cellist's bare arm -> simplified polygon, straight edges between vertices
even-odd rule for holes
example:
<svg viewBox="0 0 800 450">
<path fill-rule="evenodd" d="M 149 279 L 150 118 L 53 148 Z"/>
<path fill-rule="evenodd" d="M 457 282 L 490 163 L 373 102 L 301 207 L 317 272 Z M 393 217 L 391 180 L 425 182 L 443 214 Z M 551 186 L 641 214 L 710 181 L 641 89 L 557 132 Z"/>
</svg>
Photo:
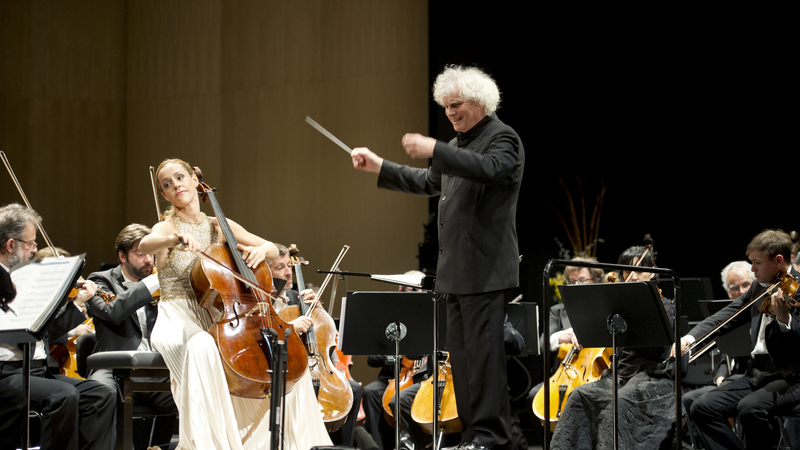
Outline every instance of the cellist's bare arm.
<svg viewBox="0 0 800 450">
<path fill-rule="evenodd" d="M 179 244 L 180 240 L 179 236 L 173 224 L 168 220 L 157 223 L 153 226 L 150 234 L 142 238 L 139 244 L 139 250 L 143 253 L 153 255 L 158 260 L 164 260 L 167 256 L 169 249 Z"/>
</svg>

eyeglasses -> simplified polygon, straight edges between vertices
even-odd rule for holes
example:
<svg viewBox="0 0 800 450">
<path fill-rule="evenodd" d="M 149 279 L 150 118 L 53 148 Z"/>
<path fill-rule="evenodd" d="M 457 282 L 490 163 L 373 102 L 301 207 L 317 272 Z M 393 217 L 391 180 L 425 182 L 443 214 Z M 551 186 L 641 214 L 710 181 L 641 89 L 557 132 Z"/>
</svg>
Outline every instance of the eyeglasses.
<svg viewBox="0 0 800 450">
<path fill-rule="evenodd" d="M 23 243 L 35 249 L 38 248 L 38 245 L 36 241 L 27 241 L 20 239 L 15 239 L 15 240 Z"/>
<path fill-rule="evenodd" d="M 592 279 L 588 278 L 590 279 L 586 279 L 568 280 L 568 284 L 571 285 L 583 284 L 587 284 L 592 282 Z"/>
</svg>

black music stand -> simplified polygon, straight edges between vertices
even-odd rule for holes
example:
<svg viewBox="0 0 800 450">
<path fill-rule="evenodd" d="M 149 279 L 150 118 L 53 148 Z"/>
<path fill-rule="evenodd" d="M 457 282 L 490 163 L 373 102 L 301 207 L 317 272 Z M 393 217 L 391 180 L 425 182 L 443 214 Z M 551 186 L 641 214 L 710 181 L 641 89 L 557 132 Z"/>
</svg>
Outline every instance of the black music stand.
<svg viewBox="0 0 800 450">
<path fill-rule="evenodd" d="M 379 292 L 348 292 L 342 307 L 340 318 L 340 328 L 339 347 L 344 354 L 359 355 L 383 355 L 394 354 L 395 360 L 395 448 L 399 450 L 399 358 L 401 354 L 412 355 L 435 354 L 434 319 L 429 312 L 433 294 L 429 292 Z M 440 334 L 444 331 L 441 324 L 438 328 Z M 438 368 L 434 368 L 434 373 L 438 372 Z M 438 306 L 438 302 L 433 303 Z"/>
<path fill-rule="evenodd" d="M 617 347 L 654 347 L 671 345 L 674 340 L 671 326 L 661 300 L 661 296 L 654 282 L 632 282 L 628 283 L 609 283 L 559 286 L 560 293 L 578 341 L 585 347 L 612 347 L 615 361 L 612 365 L 612 401 L 614 436 L 614 448 L 618 449 L 617 359 Z"/>
<path fill-rule="evenodd" d="M 24 329 L 12 329 L 0 330 L 0 343 L 16 345 L 20 348 L 24 357 L 22 361 L 22 388 L 26 401 L 24 413 L 22 436 L 22 448 L 26 449 L 30 447 L 29 430 L 30 390 L 30 368 L 33 355 L 33 345 L 38 341 L 42 340 L 48 328 L 55 318 L 56 314 L 66 302 L 70 292 L 75 285 L 85 265 L 85 255 L 81 254 L 76 257 L 78 261 L 69 276 L 68 281 L 61 286 L 54 298 L 61 299 L 57 301 L 52 301 L 46 310 L 41 315 L 44 319 L 42 326 L 38 330 Z M 20 269 L 29 264 L 41 263 L 41 259 L 25 261 L 15 266 L 12 272 Z M 13 309 L 2 314 L 14 314 Z"/>
</svg>

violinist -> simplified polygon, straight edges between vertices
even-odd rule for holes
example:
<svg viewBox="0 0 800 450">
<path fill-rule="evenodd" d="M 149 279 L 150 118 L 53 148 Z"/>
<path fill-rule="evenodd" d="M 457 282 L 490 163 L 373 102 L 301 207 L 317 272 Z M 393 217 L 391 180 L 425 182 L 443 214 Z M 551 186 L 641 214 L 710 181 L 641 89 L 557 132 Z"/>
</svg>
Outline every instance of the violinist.
<svg viewBox="0 0 800 450">
<path fill-rule="evenodd" d="M 75 299 L 62 306 L 57 313 L 43 340 L 36 343 L 31 365 L 29 390 L 32 410 L 41 413 L 41 448 L 92 449 L 104 449 L 111 450 L 114 446 L 114 415 L 116 404 L 116 391 L 96 381 L 68 377 L 48 371 L 46 361 L 49 351 L 47 341 L 61 337 L 85 320 L 80 306 L 95 294 L 96 288 L 94 282 L 82 281 L 80 291 Z M 37 248 L 36 238 L 38 225 L 42 219 L 36 212 L 17 204 L 11 204 L 0 208 L 0 270 L 8 271 L 14 266 L 32 258 Z M 22 394 L 22 352 L 16 347 L 0 343 L 0 386 Z"/>
<path fill-rule="evenodd" d="M 50 340 L 50 348 L 51 354 L 48 360 L 48 365 L 51 371 L 55 373 L 64 373 L 60 364 L 63 361 L 53 355 L 60 353 L 52 348 L 57 345 L 64 346 L 64 351 L 59 355 L 65 358 L 69 357 L 69 351 L 66 346 L 71 338 L 76 339 L 82 335 L 95 333 L 94 328 L 85 321 L 71 330 L 64 336 L 55 340 Z M 59 247 L 49 248 L 51 247 L 45 247 L 36 252 L 34 259 L 49 257 L 56 257 L 56 251 L 58 255 L 65 257 L 71 256 L 69 252 Z M 82 314 L 87 315 L 86 304 L 80 306 Z"/>
<path fill-rule="evenodd" d="M 737 357 L 728 361 L 726 355 L 721 355 L 720 361 L 715 371 L 711 385 L 700 387 L 684 393 L 681 398 L 685 411 L 691 411 L 691 406 L 695 400 L 709 391 L 721 385 L 728 376 L 738 373 L 743 374 L 747 364 L 747 358 Z M 749 262 L 745 261 L 735 261 L 728 264 L 721 272 L 722 285 L 729 299 L 734 299 L 748 291 L 754 280 L 751 270 L 751 266 Z"/>
<path fill-rule="evenodd" d="M 298 305 L 301 297 L 306 304 L 313 305 L 316 301 L 316 292 L 311 289 L 305 289 L 302 293 L 294 289 L 293 282 L 292 267 L 289 248 L 284 245 L 276 243 L 280 256 L 269 264 L 274 279 L 285 279 L 286 283 L 279 296 L 284 300 L 284 305 L 275 305 L 275 309 L 279 311 L 285 306 Z M 350 411 L 347 420 L 340 430 L 330 434 L 331 441 L 336 445 L 352 446 L 353 430 L 357 421 L 358 408 L 354 406 Z M 289 322 L 298 334 L 306 333 L 313 324 L 312 318 L 303 315 Z M 297 406 L 291 407 L 289 399 L 293 397 L 293 393 L 288 393 L 286 405 L 287 415 L 292 411 L 315 422 L 323 423 L 321 416 L 308 414 Z M 352 380 L 348 380 L 353 394 L 353 405 L 359 405 L 362 397 L 362 388 L 360 384 Z M 315 306 L 322 309 L 321 302 Z"/>
<path fill-rule="evenodd" d="M 151 232 L 149 227 L 134 223 L 123 228 L 115 240 L 115 249 L 120 265 L 112 269 L 90 274 L 88 280 L 93 281 L 104 293 L 113 295 L 113 301 L 107 304 L 106 298 L 96 295 L 87 301 L 86 306 L 96 328 L 97 342 L 92 353 L 127 350 L 152 351 L 149 339 L 156 321 L 158 309 L 154 303 L 152 295 L 159 287 L 158 277 L 153 271 L 153 257 L 140 251 L 139 241 Z M 146 405 L 159 413 L 154 425 L 152 439 L 150 428 L 136 420 L 133 431 L 135 447 L 142 448 L 154 445 L 167 447 L 172 437 L 177 411 L 171 392 L 133 392 L 133 402 L 137 405 Z M 110 368 L 90 372 L 87 378 L 98 381 L 118 390 L 118 385 Z M 169 378 L 158 379 L 150 378 L 145 381 L 169 381 Z"/>
<path fill-rule="evenodd" d="M 157 318 L 149 344 L 163 356 L 170 371 L 172 393 L 179 412 L 179 439 L 181 448 L 266 449 L 270 442 L 268 414 L 271 400 L 246 398 L 231 395 L 215 340 L 208 332 L 213 323 L 208 310 L 200 306 L 187 277 L 199 252 L 222 239 L 220 224 L 216 218 L 209 218 L 201 211 L 198 193 L 199 179 L 187 162 L 177 159 L 169 159 L 162 162 L 155 171 L 156 183 L 161 194 L 172 206 L 164 213 L 166 219 L 154 225 L 151 233 L 140 240 L 139 249 L 142 253 L 154 255 L 161 292 Z M 275 245 L 249 232 L 234 221 L 226 219 L 237 241 L 245 264 L 251 268 L 266 260 L 275 260 L 279 255 Z M 303 450 L 315 445 L 330 445 L 330 439 L 317 440 L 317 435 L 296 433 L 287 422 L 284 437 L 289 450 Z M 310 378 L 304 375 L 294 386 L 295 392 L 312 411 L 316 405 Z"/>
<path fill-rule="evenodd" d="M 766 297 L 775 316 L 760 313 L 761 301 L 754 303 L 750 310 L 737 315 L 717 331 L 721 335 L 747 323 L 750 327 L 751 343 L 751 357 L 744 377 L 721 386 L 705 394 L 694 402 L 689 413 L 709 449 L 743 449 L 772 448 L 774 435 L 770 419 L 775 415 L 800 411 L 800 398 L 797 394 L 797 372 L 800 367 L 800 354 L 797 350 L 800 339 L 800 311 L 788 303 L 781 288 Z M 792 241 L 788 234 L 780 230 L 765 230 L 754 237 L 748 245 L 746 252 L 756 282 L 728 306 L 698 324 L 681 340 L 682 352 L 690 344 L 704 335 L 750 301 L 756 298 L 779 277 L 788 273 L 799 275 L 791 266 Z M 738 438 L 729 425 L 728 418 L 737 416 L 740 420 L 746 445 Z"/>
<path fill-rule="evenodd" d="M 617 348 L 619 386 L 617 390 L 619 412 L 625 411 L 626 415 L 618 424 L 620 448 L 648 450 L 658 448 L 665 439 L 674 420 L 674 386 L 671 379 L 656 375 L 657 370 L 669 353 L 669 347 L 650 347 L 646 348 Z M 613 427 L 612 382 L 611 370 L 606 370 L 598 381 L 578 386 L 571 393 L 553 434 L 551 449 L 602 449 L 613 448 L 614 431 Z M 656 267 L 652 251 L 644 252 L 644 247 L 634 246 L 623 252 L 618 259 L 618 264 L 646 267 Z M 619 279 L 631 282 L 656 280 L 651 272 L 642 271 L 626 272 L 619 273 Z M 662 298 L 662 304 L 673 322 L 673 310 L 670 300 Z"/>
</svg>

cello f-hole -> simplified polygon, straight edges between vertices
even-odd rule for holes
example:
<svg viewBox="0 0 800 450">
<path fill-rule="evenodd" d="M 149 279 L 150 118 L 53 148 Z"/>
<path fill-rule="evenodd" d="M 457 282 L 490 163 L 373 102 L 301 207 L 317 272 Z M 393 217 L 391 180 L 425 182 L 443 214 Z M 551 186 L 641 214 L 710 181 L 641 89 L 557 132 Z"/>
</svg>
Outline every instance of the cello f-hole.
<svg viewBox="0 0 800 450">
<path fill-rule="evenodd" d="M 228 323 L 230 327 L 234 328 L 238 327 L 240 323 L 238 310 L 237 312 L 236 307 L 236 305 L 240 305 L 240 303 L 239 302 L 235 302 L 232 304 L 232 308 L 235 319 L 235 324 L 232 322 Z"/>
</svg>

